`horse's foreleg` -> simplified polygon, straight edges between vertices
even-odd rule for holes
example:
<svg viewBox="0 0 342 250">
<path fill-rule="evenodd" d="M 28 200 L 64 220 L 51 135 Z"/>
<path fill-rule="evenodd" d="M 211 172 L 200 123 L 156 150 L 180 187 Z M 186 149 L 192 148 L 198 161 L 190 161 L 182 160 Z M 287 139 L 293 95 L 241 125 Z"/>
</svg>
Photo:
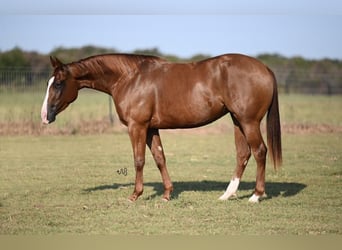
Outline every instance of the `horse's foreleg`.
<svg viewBox="0 0 342 250">
<path fill-rule="evenodd" d="M 160 132 L 156 129 L 149 129 L 147 135 L 147 144 L 150 149 L 157 166 L 161 174 L 162 179 L 164 187 L 164 190 L 163 199 L 167 201 L 170 200 L 170 195 L 173 190 L 173 186 L 167 170 L 166 163 L 166 161 L 159 133 Z"/>
<path fill-rule="evenodd" d="M 134 163 L 136 174 L 135 183 L 135 187 L 134 191 L 130 197 L 128 198 L 132 201 L 135 201 L 143 192 L 143 169 L 145 162 L 146 139 L 146 133 L 147 129 L 143 126 L 142 126 L 135 124 L 131 124 L 128 126 L 128 130 L 132 145 L 133 149 Z"/>
<path fill-rule="evenodd" d="M 246 139 L 246 138 L 243 133 L 242 129 L 237 121 L 233 118 L 234 124 L 234 132 L 235 138 L 236 154 L 237 164 L 232 178 L 225 192 L 222 196 L 219 197 L 220 200 L 226 200 L 230 198 L 231 197 L 235 197 L 236 195 L 237 190 L 244 171 L 247 165 L 249 159 L 251 155 L 251 151 Z"/>
</svg>

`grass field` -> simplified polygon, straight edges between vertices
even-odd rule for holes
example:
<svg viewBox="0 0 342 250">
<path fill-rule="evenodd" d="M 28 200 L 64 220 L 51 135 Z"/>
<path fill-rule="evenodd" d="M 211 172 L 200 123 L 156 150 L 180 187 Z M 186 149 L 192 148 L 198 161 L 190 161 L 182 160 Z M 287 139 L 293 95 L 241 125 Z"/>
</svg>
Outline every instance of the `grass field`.
<svg viewBox="0 0 342 250">
<path fill-rule="evenodd" d="M 144 175 L 145 187 L 143 196 L 136 203 L 126 201 L 134 186 L 134 172 L 130 142 L 126 133 L 120 129 L 109 129 L 95 134 L 82 132 L 81 125 L 89 120 L 104 120 L 108 112 L 108 96 L 83 92 L 78 101 L 57 118 L 57 122 L 49 128 L 42 128 L 38 124 L 42 96 L 23 94 L 14 101 L 12 95 L 0 94 L 0 120 L 2 132 L 0 139 L 0 234 L 93 234 L 186 235 L 275 235 L 342 234 L 342 168 L 341 97 L 305 96 L 279 96 L 283 127 L 295 125 L 293 130 L 283 130 L 283 151 L 284 163 L 281 171 L 275 172 L 269 164 L 267 168 L 266 181 L 267 199 L 258 204 L 249 204 L 248 199 L 253 191 L 255 183 L 255 162 L 251 160 L 243 178 L 237 199 L 222 201 L 217 200 L 225 189 L 235 166 L 234 140 L 229 119 L 225 118 L 203 130 L 192 130 L 183 132 L 163 131 L 162 136 L 170 174 L 175 187 L 171 202 L 161 202 L 162 185 L 159 173 L 148 152 Z M 26 124 L 33 126 L 27 134 L 22 132 Z M 70 132 L 63 135 L 53 132 L 66 130 Z M 127 170 L 127 175 L 121 174 L 120 169 Z M 34 134 L 35 129 L 44 130 Z M 10 130 L 12 126 L 17 126 L 16 130 Z"/>
</svg>

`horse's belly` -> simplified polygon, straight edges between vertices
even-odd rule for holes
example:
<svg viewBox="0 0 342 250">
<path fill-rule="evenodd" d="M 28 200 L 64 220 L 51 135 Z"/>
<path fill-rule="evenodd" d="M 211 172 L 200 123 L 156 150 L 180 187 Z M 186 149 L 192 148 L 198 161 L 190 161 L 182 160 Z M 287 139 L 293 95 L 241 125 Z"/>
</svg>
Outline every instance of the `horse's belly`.
<svg viewBox="0 0 342 250">
<path fill-rule="evenodd" d="M 224 105 L 217 101 L 215 102 L 208 102 L 188 104 L 183 104 L 179 103 L 179 105 L 175 103 L 167 108 L 166 107 L 158 112 L 152 117 L 151 123 L 152 127 L 169 129 L 176 128 L 192 128 L 202 126 L 212 122 L 216 120 L 224 115 L 228 112 Z"/>
</svg>

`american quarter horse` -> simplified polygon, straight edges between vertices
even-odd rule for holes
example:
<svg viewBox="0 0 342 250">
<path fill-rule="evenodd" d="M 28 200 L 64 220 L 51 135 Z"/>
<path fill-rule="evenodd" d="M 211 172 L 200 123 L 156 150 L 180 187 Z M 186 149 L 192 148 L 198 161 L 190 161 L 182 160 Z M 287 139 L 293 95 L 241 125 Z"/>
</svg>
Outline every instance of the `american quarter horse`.
<svg viewBox="0 0 342 250">
<path fill-rule="evenodd" d="M 146 145 L 149 147 L 161 174 L 164 188 L 163 199 L 169 200 L 173 186 L 167 170 L 164 152 L 159 133 L 159 129 L 193 128 L 208 124 L 229 113 L 233 119 L 237 157 L 236 168 L 232 178 L 225 192 L 219 199 L 224 200 L 236 195 L 240 181 L 249 159 L 252 153 L 256 161 L 257 166 L 255 191 L 248 201 L 257 203 L 265 194 L 265 169 L 267 148 L 263 140 L 259 124 L 267 112 L 267 144 L 271 160 L 275 168 L 279 167 L 282 161 L 281 138 L 281 131 L 279 114 L 277 84 L 273 72 L 267 67 L 256 59 L 241 54 L 227 54 L 192 63 L 171 63 L 158 57 L 152 56 L 121 54 L 108 54 L 94 56 L 75 62 L 64 64 L 55 57 L 49 57 L 54 71 L 52 76 L 48 81 L 46 94 L 41 111 L 41 119 L 44 124 L 52 123 L 56 119 L 56 115 L 62 111 L 77 98 L 79 88 L 90 88 L 107 93 L 112 96 L 120 121 L 127 126 L 133 150 L 134 164 L 136 173 L 134 190 L 129 199 L 134 202 L 143 192 L 143 169 L 145 162 L 145 155 Z"/>
</svg>

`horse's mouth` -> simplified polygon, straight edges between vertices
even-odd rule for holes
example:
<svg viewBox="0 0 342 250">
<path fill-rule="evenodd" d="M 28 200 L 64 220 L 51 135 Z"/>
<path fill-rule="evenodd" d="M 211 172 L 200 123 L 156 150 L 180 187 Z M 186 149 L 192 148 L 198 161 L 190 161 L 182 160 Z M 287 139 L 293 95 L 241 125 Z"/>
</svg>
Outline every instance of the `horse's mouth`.
<svg viewBox="0 0 342 250">
<path fill-rule="evenodd" d="M 56 120 L 56 116 L 55 115 L 51 115 L 50 117 L 49 115 L 47 121 L 48 119 L 48 123 L 46 124 L 51 124 L 52 123 Z"/>
<path fill-rule="evenodd" d="M 56 117 L 54 116 L 50 116 L 52 115 L 45 117 L 42 118 L 42 123 L 46 125 L 47 125 L 55 121 L 56 119 Z"/>
<path fill-rule="evenodd" d="M 42 123 L 46 125 L 51 123 L 55 121 L 56 119 L 56 115 L 55 108 L 48 108 L 47 112 L 44 110 L 43 109 L 41 115 Z"/>
</svg>

